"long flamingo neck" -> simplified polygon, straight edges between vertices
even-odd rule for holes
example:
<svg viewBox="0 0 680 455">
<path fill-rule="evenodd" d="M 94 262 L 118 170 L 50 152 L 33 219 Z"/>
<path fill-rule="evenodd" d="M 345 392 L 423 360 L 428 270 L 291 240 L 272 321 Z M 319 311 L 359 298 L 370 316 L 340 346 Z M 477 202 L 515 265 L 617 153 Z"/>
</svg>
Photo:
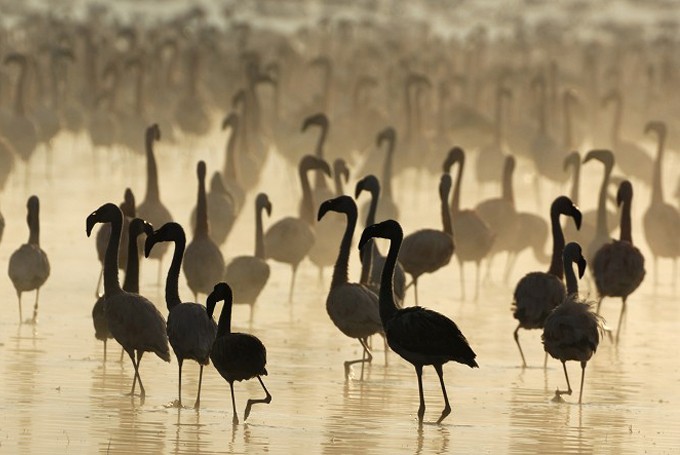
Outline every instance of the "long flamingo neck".
<svg viewBox="0 0 680 455">
<path fill-rule="evenodd" d="M 153 139 L 147 139 L 146 144 L 147 172 L 147 182 L 146 195 L 145 199 L 148 201 L 159 201 L 159 193 L 158 176 L 157 165 L 154 154 L 153 145 Z"/>
<path fill-rule="evenodd" d="M 565 273 L 566 284 L 567 292 L 567 297 L 578 293 L 578 282 L 576 276 L 574 272 L 572 263 L 566 257 L 563 262 L 563 265 Z"/>
<path fill-rule="evenodd" d="M 572 186 L 570 194 L 570 198 L 574 204 L 578 204 L 579 199 L 580 195 L 579 191 L 580 183 L 580 162 L 576 161 L 574 165 Z"/>
<path fill-rule="evenodd" d="M 614 120 L 612 126 L 611 137 L 612 145 L 616 145 L 619 141 L 620 135 L 620 130 L 622 119 L 623 104 L 619 95 L 614 98 L 615 107 L 614 105 Z"/>
<path fill-rule="evenodd" d="M 351 244 L 357 221 L 357 216 L 356 209 L 350 209 L 346 211 L 347 225 L 341 242 L 338 256 L 335 265 L 331 285 L 331 289 L 335 288 L 348 282 L 348 266 Z"/>
<path fill-rule="evenodd" d="M 122 230 L 122 215 L 111 222 L 111 231 L 105 255 L 104 266 L 104 291 L 106 296 L 110 296 L 122 292 L 119 282 L 118 269 L 118 254 Z"/>
<path fill-rule="evenodd" d="M 302 209 L 301 218 L 311 226 L 315 225 L 314 214 L 314 201 L 307 173 L 310 169 L 299 169 L 299 174 L 302 190 Z"/>
<path fill-rule="evenodd" d="M 256 220 L 255 243 L 255 257 L 265 260 L 265 255 L 263 235 L 262 207 L 256 207 Z"/>
<path fill-rule="evenodd" d="M 443 227 L 443 231 L 447 234 L 453 237 L 453 229 L 451 215 L 451 211 L 449 207 L 446 195 L 442 195 L 441 200 L 441 212 Z"/>
<path fill-rule="evenodd" d="M 665 146 L 665 134 L 659 133 L 659 137 L 657 149 L 657 155 L 654 164 L 653 174 L 652 203 L 659 203 L 663 202 L 662 169 L 662 165 Z"/>
<path fill-rule="evenodd" d="M 460 209 L 460 193 L 462 182 L 462 177 L 465 163 L 464 159 L 458 160 L 458 167 L 455 184 L 454 185 L 453 195 L 451 203 L 451 213 L 455 214 L 459 213 Z"/>
<path fill-rule="evenodd" d="M 393 159 L 395 146 L 395 142 L 393 139 L 389 139 L 387 148 L 386 152 L 386 156 L 383 167 L 382 174 L 382 181 L 384 189 L 384 197 L 391 199 L 392 195 L 392 185 L 391 183 L 392 177 Z"/>
<path fill-rule="evenodd" d="M 402 236 L 398 235 L 391 239 L 390 247 L 384 264 L 381 279 L 381 284 L 379 294 L 379 310 L 382 323 L 384 328 L 387 321 L 393 317 L 398 311 L 394 300 L 393 287 L 393 279 L 398 255 L 402 240 Z"/>
<path fill-rule="evenodd" d="M 328 129 L 326 125 L 321 126 L 321 130 L 315 151 L 315 155 L 320 159 L 324 159 L 324 147 L 326 139 L 328 133 Z M 320 172 L 318 172 L 315 177 L 315 189 L 327 188 L 327 183 L 324 175 Z"/>
<path fill-rule="evenodd" d="M 28 244 L 39 246 L 40 244 L 40 231 L 39 212 L 36 210 L 27 217 L 29 232 Z"/>
<path fill-rule="evenodd" d="M 230 135 L 226 146 L 225 155 L 225 165 L 223 169 L 223 175 L 236 182 L 238 182 L 239 174 L 237 159 L 235 151 L 235 147 L 237 142 L 238 134 L 238 128 L 230 128 Z"/>
<path fill-rule="evenodd" d="M 194 238 L 202 238 L 208 236 L 209 228 L 208 223 L 207 202 L 205 186 L 205 176 L 201 176 L 199 179 L 197 203 L 196 220 L 196 227 L 194 233 Z"/>
<path fill-rule="evenodd" d="M 166 305 L 169 311 L 170 311 L 181 302 L 178 291 L 178 285 L 179 277 L 186 241 L 181 235 L 177 235 L 174 239 L 175 247 L 171 264 L 167 274 L 165 292 Z"/>
<path fill-rule="evenodd" d="M 508 202 L 514 206 L 514 202 L 513 177 L 513 167 L 509 165 L 504 168 L 502 187 L 502 199 Z"/>
<path fill-rule="evenodd" d="M 231 324 L 232 308 L 233 302 L 230 298 L 229 301 L 225 300 L 218 322 L 217 338 L 218 337 L 231 333 Z"/>
<path fill-rule="evenodd" d="M 610 177 L 612 170 L 611 166 L 605 166 L 605 171 L 603 181 L 600 190 L 598 202 L 597 222 L 596 226 L 597 234 L 600 236 L 606 236 L 608 232 L 607 221 L 606 203 L 607 199 L 607 193 Z"/>
<path fill-rule="evenodd" d="M 20 70 L 17 82 L 15 97 L 15 114 L 19 116 L 25 116 L 24 90 L 25 91 L 27 69 L 25 64 L 20 64 Z"/>
<path fill-rule="evenodd" d="M 573 146 L 572 130 L 571 109 L 571 103 L 568 97 L 564 101 L 563 107 L 564 123 L 564 143 L 567 148 L 572 148 Z"/>
<path fill-rule="evenodd" d="M 630 242 L 628 243 L 633 244 L 632 235 L 631 208 L 631 199 L 625 199 L 622 205 L 620 225 L 620 240 Z"/>
<path fill-rule="evenodd" d="M 137 239 L 136 236 L 131 233 L 129 237 L 127 262 L 125 276 L 123 284 L 123 289 L 127 292 L 138 294 L 139 292 L 139 260 Z"/>
<path fill-rule="evenodd" d="M 559 210 L 551 208 L 551 225 L 553 241 L 553 248 L 550 267 L 548 273 L 557 277 L 561 280 L 564 275 L 564 266 L 562 256 L 565 244 L 565 241 L 561 226 L 559 222 Z"/>
</svg>

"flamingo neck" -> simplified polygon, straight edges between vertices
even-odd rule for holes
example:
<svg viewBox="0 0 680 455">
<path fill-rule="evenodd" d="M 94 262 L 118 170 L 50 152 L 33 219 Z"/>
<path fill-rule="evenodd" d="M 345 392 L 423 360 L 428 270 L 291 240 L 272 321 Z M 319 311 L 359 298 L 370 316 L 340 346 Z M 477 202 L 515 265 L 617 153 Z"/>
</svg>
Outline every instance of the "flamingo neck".
<svg viewBox="0 0 680 455">
<path fill-rule="evenodd" d="M 559 222 L 559 211 L 555 208 L 551 208 L 551 223 L 553 242 L 553 248 L 550 267 L 547 273 L 551 274 L 562 280 L 565 269 L 562 258 L 565 242 L 565 241 L 561 226 Z"/>
<path fill-rule="evenodd" d="M 177 234 L 174 239 L 175 247 L 171 264 L 167 274 L 165 292 L 166 305 L 169 311 L 181 303 L 178 291 L 178 284 L 181 265 L 185 248 L 186 241 L 183 235 Z"/>
<path fill-rule="evenodd" d="M 40 245 L 40 231 L 39 212 L 36 210 L 31 210 L 27 218 L 27 222 L 29 229 L 29 235 L 28 244 L 38 246 Z"/>
<path fill-rule="evenodd" d="M 139 292 L 139 260 L 137 239 L 133 232 L 130 232 L 128 238 L 128 252 L 126 270 L 123 285 L 123 289 L 127 292 L 138 294 Z"/>
<path fill-rule="evenodd" d="M 663 203 L 664 197 L 663 197 L 662 174 L 662 165 L 665 148 L 665 134 L 659 132 L 656 161 L 654 162 L 653 175 L 652 200 L 652 204 L 658 204 Z"/>
<path fill-rule="evenodd" d="M 263 235 L 263 228 L 262 213 L 263 207 L 256 207 L 256 219 L 255 242 L 255 257 L 265 260 L 265 253 Z"/>
<path fill-rule="evenodd" d="M 147 182 L 146 195 L 145 197 L 146 201 L 160 201 L 159 193 L 158 176 L 157 165 L 154 154 L 153 145 L 153 139 L 147 139 L 146 144 L 147 172 Z"/>
<path fill-rule="evenodd" d="M 462 178 L 465 162 L 464 158 L 458 161 L 458 168 L 456 176 L 456 180 L 454 186 L 453 194 L 450 207 L 451 209 L 451 213 L 455 215 L 460 212 L 460 194 L 462 182 Z"/>
<path fill-rule="evenodd" d="M 596 227 L 597 235 L 604 238 L 608 234 L 606 204 L 607 198 L 607 189 L 608 191 L 610 177 L 612 170 L 611 166 L 606 165 L 603 180 L 601 186 L 599 195 Z"/>
<path fill-rule="evenodd" d="M 238 165 L 235 150 L 235 146 L 237 142 L 237 135 L 238 128 L 231 128 L 225 151 L 225 161 L 222 173 L 226 177 L 231 180 L 238 183 L 239 175 Z"/>
<path fill-rule="evenodd" d="M 394 273 L 398 255 L 403 236 L 398 234 L 391 239 L 390 246 L 383 268 L 381 279 L 381 284 L 379 292 L 379 311 L 383 327 L 385 327 L 386 323 L 396 314 L 398 310 L 394 300 L 393 285 Z"/>
<path fill-rule="evenodd" d="M 233 298 L 225 300 L 218 322 L 218 326 L 217 335 L 218 338 L 231 333 L 231 320 L 232 312 Z"/>
<path fill-rule="evenodd" d="M 384 197 L 390 199 L 392 198 L 392 187 L 391 183 L 392 177 L 393 159 L 395 146 L 395 142 L 393 139 L 389 139 L 387 148 L 385 160 L 383 165 L 382 176 L 382 181 L 384 189 Z"/>
<path fill-rule="evenodd" d="M 622 205 L 620 225 L 620 241 L 626 241 L 633 245 L 632 233 L 631 210 L 631 199 L 625 199 Z"/>
<path fill-rule="evenodd" d="M 346 212 L 347 224 L 341 243 L 337 259 L 334 268 L 331 285 L 331 289 L 333 289 L 348 282 L 348 266 L 351 244 L 356 225 L 357 217 L 356 209 L 352 210 L 350 207 Z"/>
<path fill-rule="evenodd" d="M 209 231 L 207 207 L 207 202 L 205 186 L 205 176 L 199 177 L 197 202 L 196 221 L 196 227 L 194 233 L 194 238 L 204 238 L 208 236 Z"/>
<path fill-rule="evenodd" d="M 362 249 L 360 250 L 361 268 L 361 275 L 360 282 L 363 284 L 367 284 L 369 280 L 374 255 L 379 254 L 376 243 L 373 239 L 369 239 Z M 375 224 L 375 217 L 380 194 L 380 187 L 371 190 L 371 199 L 365 225 L 367 227 Z"/>
<path fill-rule="evenodd" d="M 565 257 L 563 261 L 563 266 L 565 275 L 567 292 L 567 296 L 571 296 L 578 293 L 578 282 L 575 274 L 573 268 L 572 262 Z"/>
<path fill-rule="evenodd" d="M 324 147 L 328 133 L 328 129 L 327 125 L 321 125 L 321 132 L 318 139 L 315 151 L 315 155 L 320 159 L 324 159 Z M 324 174 L 320 172 L 316 174 L 315 179 L 314 185 L 316 190 L 323 188 L 328 188 L 327 184 Z"/>
<path fill-rule="evenodd" d="M 574 165 L 572 186 L 570 194 L 570 198 L 574 204 L 578 205 L 580 195 L 579 191 L 580 183 L 580 161 L 575 161 Z"/>
<path fill-rule="evenodd" d="M 513 167 L 509 165 L 504 167 L 502 187 L 502 199 L 510 203 L 514 208 L 514 202 L 513 177 Z"/>
<path fill-rule="evenodd" d="M 105 255 L 104 264 L 104 291 L 106 296 L 110 296 L 122 292 L 119 282 L 118 267 L 118 254 L 122 230 L 122 215 L 116 217 L 111 223 L 111 229 L 108 243 Z"/>
<path fill-rule="evenodd" d="M 301 182 L 302 192 L 302 208 L 301 219 L 306 222 L 311 226 L 314 226 L 315 222 L 314 215 L 314 201 L 307 173 L 309 169 L 301 168 L 299 171 L 299 177 Z"/>
</svg>

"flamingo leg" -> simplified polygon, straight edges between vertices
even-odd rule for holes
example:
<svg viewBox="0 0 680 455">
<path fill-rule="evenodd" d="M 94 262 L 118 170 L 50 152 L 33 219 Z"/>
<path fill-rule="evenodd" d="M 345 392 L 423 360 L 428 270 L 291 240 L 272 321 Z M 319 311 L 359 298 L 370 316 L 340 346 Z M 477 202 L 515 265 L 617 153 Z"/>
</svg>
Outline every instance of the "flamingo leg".
<svg viewBox="0 0 680 455">
<path fill-rule="evenodd" d="M 439 377 L 441 387 L 445 403 L 445 407 L 440 417 L 436 423 L 439 424 L 451 413 L 451 409 L 448 398 L 443 377 L 443 372 L 442 365 L 438 364 L 435 364 L 434 367 Z"/>
<path fill-rule="evenodd" d="M 266 388 L 260 376 L 258 374 L 257 378 L 266 394 L 265 399 L 249 399 L 247 403 L 244 415 L 244 421 L 247 420 L 251 410 L 251 407 L 255 404 L 261 404 L 259 403 L 270 404 L 272 397 Z"/>
<path fill-rule="evenodd" d="M 204 365 L 202 363 L 200 366 L 199 378 L 198 391 L 197 398 L 194 405 L 194 409 L 198 410 L 200 407 L 200 398 L 202 382 L 202 378 Z"/>
<path fill-rule="evenodd" d="M 513 333 L 513 336 L 519 350 L 522 360 L 522 367 L 525 368 L 527 367 L 524 354 L 519 341 L 518 332 L 521 327 L 519 324 Z"/>
<path fill-rule="evenodd" d="M 602 296 L 601 296 L 598 298 L 596 310 L 596 314 L 599 314 L 600 312 L 601 305 L 604 297 Z"/>
<path fill-rule="evenodd" d="M 104 344 L 104 363 L 106 363 L 107 355 L 107 340 L 106 338 L 103 340 Z"/>
<path fill-rule="evenodd" d="M 19 292 L 17 293 L 18 297 L 19 313 L 20 324 L 23 323 L 22 309 L 21 300 L 21 292 Z"/>
<path fill-rule="evenodd" d="M 119 363 L 122 363 L 123 361 L 125 350 L 123 349 L 121 349 L 121 353 L 119 361 Z"/>
<path fill-rule="evenodd" d="M 34 306 L 32 322 L 33 323 L 35 324 L 37 320 L 37 316 L 39 300 L 39 296 L 40 288 L 37 288 L 36 292 L 36 296 Z"/>
<path fill-rule="evenodd" d="M 622 306 L 618 323 L 616 335 L 616 342 L 618 345 L 621 327 L 623 320 L 624 315 L 626 311 L 626 303 L 627 297 L 623 297 L 622 300 Z"/>
<path fill-rule="evenodd" d="M 234 390 L 233 385 L 233 381 L 229 381 L 231 392 L 232 403 L 233 413 L 233 417 L 232 421 L 233 425 L 238 425 L 239 421 L 236 410 L 235 401 Z"/>
<path fill-rule="evenodd" d="M 418 299 L 418 293 L 417 278 L 414 278 L 413 283 L 414 287 L 415 301 L 415 306 L 419 306 Z"/>
<path fill-rule="evenodd" d="M 292 303 L 293 297 L 293 293 L 296 276 L 296 275 L 298 264 L 291 265 L 292 269 L 292 275 L 290 287 L 289 292 L 289 303 Z"/>
<path fill-rule="evenodd" d="M 372 360 L 372 355 L 365 339 L 359 339 L 360 344 L 361 343 L 363 350 L 361 359 L 353 360 L 344 362 L 345 374 L 345 379 L 349 379 L 350 370 L 352 365 L 358 363 L 362 363 L 362 374 L 361 378 L 363 381 L 363 371 L 364 363 L 366 362 L 370 363 Z"/>
<path fill-rule="evenodd" d="M 587 362 L 583 361 L 581 363 L 582 372 L 581 375 L 581 380 L 579 398 L 579 404 L 583 403 L 582 402 L 582 397 L 584 381 L 585 374 L 585 370 Z"/>
<path fill-rule="evenodd" d="M 546 369 L 547 368 L 548 354 L 549 353 L 545 352 L 544 363 L 544 369 Z"/>
<path fill-rule="evenodd" d="M 178 382 L 178 405 L 181 409 L 182 405 L 181 395 L 182 375 L 183 358 L 178 358 L 178 369 L 179 373 Z"/>
<path fill-rule="evenodd" d="M 138 350 L 137 353 L 137 362 L 135 366 L 136 368 L 136 373 L 140 388 L 140 398 L 143 400 L 145 396 L 145 390 L 142 383 L 141 379 L 141 375 L 139 373 L 139 368 L 141 363 L 141 359 L 143 355 L 143 351 Z"/>
<path fill-rule="evenodd" d="M 134 350 L 130 351 L 127 351 L 129 355 L 133 365 L 135 371 L 131 391 L 129 394 L 130 396 L 134 396 L 134 393 L 138 376 L 138 367 L 135 358 L 134 354 Z"/>
<path fill-rule="evenodd" d="M 423 391 L 422 378 L 422 365 L 415 365 L 417 375 L 419 392 L 420 406 L 419 404 L 418 415 L 419 423 L 423 424 L 422 423 L 425 410 L 425 404 Z"/>
<path fill-rule="evenodd" d="M 461 300 L 466 300 L 465 286 L 464 273 L 464 265 L 463 261 L 459 259 L 458 264 L 459 262 L 460 276 L 461 296 Z"/>
<path fill-rule="evenodd" d="M 476 302 L 478 301 L 480 284 L 480 271 L 481 265 L 480 261 L 477 261 L 476 265 L 475 280 L 475 290 L 474 301 Z"/>
<path fill-rule="evenodd" d="M 556 398 L 560 397 L 564 394 L 571 395 L 572 391 L 570 384 L 566 367 L 566 362 L 562 361 L 564 371 L 567 384 L 567 389 L 569 390 L 563 391 L 565 390 L 560 391 L 559 389 L 556 389 L 555 394 Z"/>
</svg>

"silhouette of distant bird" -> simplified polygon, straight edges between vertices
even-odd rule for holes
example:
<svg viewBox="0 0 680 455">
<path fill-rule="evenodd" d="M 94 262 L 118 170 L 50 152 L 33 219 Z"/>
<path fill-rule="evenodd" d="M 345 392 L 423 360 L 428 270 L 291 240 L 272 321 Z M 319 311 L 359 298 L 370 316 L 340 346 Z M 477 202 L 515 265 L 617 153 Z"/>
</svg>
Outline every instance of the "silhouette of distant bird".
<svg viewBox="0 0 680 455">
<path fill-rule="evenodd" d="M 344 362 L 345 378 L 349 377 L 351 365 L 362 362 L 362 379 L 364 363 L 372 361 L 372 355 L 367 343 L 368 336 L 382 332 L 382 327 L 378 307 L 378 296 L 364 284 L 348 282 L 348 263 L 352 239 L 357 219 L 357 210 L 355 202 L 351 197 L 344 195 L 324 202 L 319 206 L 318 219 L 322 219 L 327 212 L 332 211 L 345 214 L 347 219 L 346 226 L 335 265 L 330 289 L 326 301 L 326 309 L 329 316 L 338 329 L 349 337 L 358 339 L 363 349 L 361 359 Z"/>
<path fill-rule="evenodd" d="M 145 220 L 154 226 L 161 226 L 166 223 L 172 221 L 172 216 L 169 211 L 160 199 L 157 165 L 153 148 L 154 141 L 160 140 L 160 129 L 156 123 L 146 129 L 145 137 L 147 177 L 146 193 L 144 199 L 137 208 L 137 216 Z M 158 277 L 158 282 L 160 283 L 162 266 L 161 261 L 167 249 L 167 245 L 160 245 L 154 252 L 151 258 L 159 260 Z M 143 244 L 138 247 L 143 248 Z"/>
<path fill-rule="evenodd" d="M 248 418 L 252 405 L 260 403 L 270 403 L 272 398 L 261 379 L 261 375 L 267 375 L 266 364 L 266 348 L 258 338 L 249 334 L 231 332 L 232 291 L 226 283 L 222 282 L 215 285 L 213 292 L 207 298 L 207 315 L 212 318 L 216 303 L 223 300 L 224 304 L 219 318 L 217 336 L 214 342 L 210 355 L 213 365 L 220 374 L 230 385 L 233 413 L 233 424 L 239 424 L 236 408 L 234 395 L 233 382 L 246 380 L 256 376 L 267 396 L 263 399 L 249 399 L 245 408 L 244 421 Z"/>
<path fill-rule="evenodd" d="M 481 262 L 490 251 L 494 242 L 495 236 L 490 227 L 475 209 L 460 210 L 460 196 L 462 179 L 465 163 L 465 154 L 462 148 L 454 147 L 449 152 L 443 164 L 443 172 L 449 173 L 452 166 L 458 163 L 458 168 L 451 205 L 451 216 L 453 228 L 455 232 L 454 241 L 456 248 L 455 254 L 459 265 L 460 271 L 461 299 L 465 300 L 466 296 L 465 292 L 464 267 L 464 262 L 474 262 L 476 265 L 474 301 L 478 300 L 480 279 L 480 268 Z"/>
<path fill-rule="evenodd" d="M 136 204 L 134 195 L 130 188 L 126 188 L 124 195 L 124 200 L 119 206 L 123 213 L 124 217 L 120 251 L 119 252 L 119 269 L 123 269 L 128 264 L 128 260 L 127 256 L 128 252 L 128 242 L 129 224 L 132 219 L 136 217 Z M 100 274 L 96 290 L 96 294 L 98 294 L 103 276 L 103 266 L 106 249 L 109 241 L 110 231 L 110 224 L 105 224 L 97 231 L 96 240 L 96 246 L 98 258 L 102 266 L 102 271 Z M 137 247 L 136 251 L 140 251 Z"/>
<path fill-rule="evenodd" d="M 145 392 L 139 372 L 139 366 L 144 352 L 153 352 L 166 362 L 170 362 L 170 357 L 165 319 L 151 302 L 142 296 L 127 292 L 121 289 L 118 279 L 118 253 L 123 221 L 123 215 L 119 208 L 111 203 L 107 203 L 88 216 L 86 222 L 86 232 L 89 237 L 95 224 L 100 223 L 111 223 L 111 234 L 106 253 L 104 268 L 104 292 L 107 297 L 106 312 L 110 332 L 116 340 L 128 354 L 135 370 L 135 376 L 139 382 L 141 399 L 145 398 Z M 136 381 L 133 380 L 131 395 L 134 394 Z"/>
<path fill-rule="evenodd" d="M 265 254 L 263 234 L 262 211 L 266 211 L 268 215 L 271 215 L 272 206 L 266 193 L 259 193 L 255 201 L 255 216 L 256 220 L 255 239 L 255 256 L 244 255 L 233 258 L 225 268 L 224 279 L 232 287 L 234 298 L 234 304 L 242 303 L 250 305 L 250 323 L 253 319 L 253 307 L 258 297 L 269 279 L 271 269 L 265 259 Z"/>
<path fill-rule="evenodd" d="M 205 307 L 199 303 L 187 302 L 182 302 L 178 293 L 178 283 L 180 270 L 185 249 L 186 239 L 184 231 L 179 224 L 171 222 L 164 225 L 147 237 L 145 244 L 145 256 L 149 257 L 152 249 L 158 242 L 175 242 L 175 249 L 166 280 L 165 297 L 168 310 L 167 329 L 168 338 L 178 361 L 179 372 L 178 389 L 178 406 L 182 407 L 181 392 L 181 376 L 184 359 L 192 359 L 199 363 L 200 367 L 198 391 L 197 398 L 194 406 L 197 410 L 200 406 L 200 397 L 202 381 L 203 367 L 209 363 L 209 354 L 217 332 L 217 327 L 212 318 L 207 315 Z"/>
<path fill-rule="evenodd" d="M 36 291 L 36 295 L 32 319 L 32 323 L 36 323 L 39 300 L 39 289 L 46 281 L 50 274 L 50 264 L 46 253 L 40 248 L 39 198 L 34 195 L 27 200 L 27 222 L 29 229 L 29 238 L 27 243 L 23 244 L 16 250 L 12 254 L 9 261 L 8 274 L 15 288 L 18 298 L 20 324 L 23 320 L 21 302 L 22 292 Z"/>
<path fill-rule="evenodd" d="M 620 238 L 604 245 L 597 251 L 594 257 L 592 268 L 599 297 L 597 307 L 598 315 L 603 298 L 607 296 L 622 298 L 622 306 L 618 324 L 616 338 L 618 343 L 622 320 L 626 310 L 627 297 L 638 288 L 645 276 L 644 257 L 638 248 L 633 245 L 631 221 L 631 203 L 633 195 L 632 184 L 626 180 L 620 184 L 617 196 L 617 202 L 621 209 Z"/>
<path fill-rule="evenodd" d="M 552 260 L 548 272 L 532 272 L 527 274 L 518 282 L 514 292 L 513 315 L 519 322 L 513 334 L 521 356 L 523 367 L 526 367 L 526 361 L 518 337 L 518 332 L 521 327 L 526 330 L 543 328 L 546 319 L 553 309 L 563 302 L 566 292 L 563 282 L 564 271 L 562 255 L 565 243 L 564 237 L 560 223 L 559 216 L 564 215 L 572 217 L 577 228 L 581 226 L 581 213 L 567 196 L 560 196 L 553 201 L 550 212 L 553 242 Z"/>
<path fill-rule="evenodd" d="M 591 304 L 578 298 L 578 283 L 571 264 L 577 263 L 579 271 L 579 278 L 583 276 L 586 266 L 586 260 L 582 257 L 581 246 L 574 242 L 565 245 L 563 256 L 564 267 L 567 286 L 567 295 L 563 302 L 551 312 L 546 319 L 542 338 L 545 351 L 552 357 L 562 362 L 568 387 L 566 391 L 557 389 L 555 397 L 559 399 L 564 394 L 571 395 L 572 391 L 569 381 L 566 366 L 566 361 L 572 360 L 580 362 L 582 371 L 579 398 L 579 403 L 582 402 L 583 385 L 586 365 L 598 347 L 602 325 L 600 317 L 592 311 Z"/>
<path fill-rule="evenodd" d="M 645 133 L 654 132 L 658 134 L 658 147 L 653 169 L 652 192 L 650 205 L 643 216 L 643 226 L 646 240 L 654 259 L 654 284 L 658 285 L 658 258 L 671 258 L 673 262 L 673 284 L 676 284 L 677 270 L 677 260 L 680 255 L 680 237 L 677 232 L 680 225 L 680 212 L 673 206 L 664 201 L 662 178 L 662 165 L 665 148 L 665 144 L 667 133 L 667 128 L 665 122 L 653 121 L 646 124 Z"/>
<path fill-rule="evenodd" d="M 315 223 L 314 215 L 315 207 L 314 199 L 307 174 L 311 170 L 318 170 L 330 176 L 330 166 L 324 161 L 314 156 L 306 155 L 300 161 L 298 170 L 302 188 L 302 203 L 300 217 L 286 217 L 271 225 L 265 234 L 264 243 L 266 256 L 280 262 L 290 264 L 292 269 L 292 275 L 288 301 L 292 301 L 293 292 L 298 265 L 309 252 L 315 241 L 314 227 Z"/>
<path fill-rule="evenodd" d="M 127 292 L 136 294 L 139 293 L 139 258 L 137 244 L 137 237 L 144 232 L 147 236 L 153 233 L 153 226 L 137 217 L 129 222 L 128 248 L 126 254 L 127 262 L 125 278 L 122 289 Z M 95 338 L 104 342 L 104 362 L 106 362 L 107 352 L 107 339 L 113 338 L 108 327 L 108 321 L 106 318 L 106 295 L 104 294 L 97 299 L 92 310 L 92 314 L 95 331 Z M 124 351 L 121 351 L 121 358 L 122 361 Z M 108 230 L 110 235 L 110 227 Z M 98 232 L 102 232 L 101 228 Z"/>
<path fill-rule="evenodd" d="M 608 150 L 591 150 L 584 159 L 584 163 L 593 160 L 597 160 L 603 163 L 605 168 L 604 174 L 599 194 L 598 203 L 597 219 L 595 231 L 595 236 L 587 247 L 587 252 L 588 258 L 592 261 L 596 252 L 600 249 L 601 246 L 609 242 L 611 239 L 607 225 L 607 213 L 606 209 L 607 195 L 610 177 L 614 164 L 614 156 L 612 152 Z"/>
<path fill-rule="evenodd" d="M 361 283 L 365 284 L 377 294 L 378 293 L 382 272 L 385 261 L 385 256 L 381 254 L 376 244 L 372 239 L 367 244 L 367 249 L 361 251 L 362 274 L 367 273 L 367 279 Z M 357 182 L 355 189 L 355 198 L 356 200 L 364 189 L 371 194 L 371 199 L 366 219 L 365 226 L 375 225 L 377 208 L 380 199 L 381 189 L 380 183 L 374 175 L 370 174 Z M 395 267 L 394 292 L 400 307 L 405 295 L 406 280 L 403 268 L 398 261 Z"/>
<path fill-rule="evenodd" d="M 192 240 L 186 248 L 182 269 L 186 277 L 188 286 L 193 293 L 196 301 L 199 293 L 209 294 L 212 286 L 221 279 L 224 273 L 225 263 L 220 249 L 210 236 L 207 203 L 205 187 L 206 165 L 204 161 L 200 161 L 197 165 L 198 189 L 196 217 L 196 226 Z"/>
<path fill-rule="evenodd" d="M 367 227 L 362 234 L 359 244 L 360 250 L 369 239 L 376 237 L 390 240 L 390 246 L 382 276 L 379 298 L 379 306 L 381 322 L 390 348 L 414 366 L 417 374 L 420 400 L 418 414 L 419 422 L 422 423 L 425 407 L 422 383 L 422 366 L 432 365 L 438 374 L 446 407 L 436 423 L 440 423 L 450 414 L 451 410 L 444 383 L 442 365 L 451 360 L 468 365 L 473 368 L 479 367 L 475 359 L 476 355 L 455 323 L 444 315 L 422 307 L 397 308 L 393 295 L 393 284 L 394 270 L 404 234 L 399 223 L 393 220 L 387 220 L 381 223 Z"/>
<path fill-rule="evenodd" d="M 405 272 L 410 274 L 413 279 L 412 283 L 414 287 L 416 307 L 418 303 L 418 290 L 417 285 L 418 279 L 422 274 L 435 272 L 449 263 L 454 251 L 454 237 L 449 208 L 448 199 L 452 184 L 450 174 L 442 174 L 440 181 L 439 190 L 443 230 L 427 229 L 422 229 L 410 234 L 404 238 L 399 253 L 399 260 L 403 267 Z"/>
</svg>

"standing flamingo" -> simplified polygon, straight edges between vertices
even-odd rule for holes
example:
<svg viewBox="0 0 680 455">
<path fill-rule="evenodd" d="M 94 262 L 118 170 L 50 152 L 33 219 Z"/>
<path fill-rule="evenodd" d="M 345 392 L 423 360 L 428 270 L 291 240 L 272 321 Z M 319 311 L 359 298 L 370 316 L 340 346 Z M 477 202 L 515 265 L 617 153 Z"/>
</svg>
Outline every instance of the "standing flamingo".
<svg viewBox="0 0 680 455">
<path fill-rule="evenodd" d="M 581 246 L 574 242 L 565 245 L 563 256 L 563 264 L 567 286 L 567 295 L 563 302 L 553 310 L 546 319 L 542 337 L 545 351 L 552 357 L 562 362 L 568 388 L 566 391 L 557 389 L 554 397 L 559 400 L 563 394 L 571 395 L 572 391 L 569 381 L 566 366 L 566 361 L 571 360 L 580 361 L 582 370 L 579 398 L 579 405 L 582 401 L 583 385 L 586 365 L 597 349 L 602 329 L 602 322 L 600 317 L 592 311 L 590 303 L 578 298 L 578 283 L 571 263 L 577 263 L 579 271 L 579 278 L 583 276 L 586 266 L 586 260 L 582 257 Z"/>
<path fill-rule="evenodd" d="M 233 411 L 233 417 L 232 421 L 234 425 L 239 423 L 236 409 L 233 385 L 234 381 L 248 380 L 256 376 L 266 394 L 265 399 L 248 399 L 244 415 L 244 421 L 248 418 L 252 405 L 260 403 L 270 403 L 272 398 L 261 379 L 261 375 L 267 375 L 266 364 L 266 349 L 262 342 L 255 336 L 248 334 L 231 332 L 231 322 L 233 295 L 230 287 L 226 283 L 222 282 L 215 285 L 213 292 L 207 298 L 207 311 L 208 317 L 212 318 L 217 302 L 224 300 L 224 305 L 219 317 L 217 334 L 211 350 L 210 357 L 216 369 L 220 374 L 230 385 Z"/>
<path fill-rule="evenodd" d="M 604 245 L 597 251 L 594 257 L 592 269 L 599 296 L 597 307 L 598 315 L 603 298 L 607 296 L 622 298 L 622 306 L 617 329 L 616 339 L 618 343 L 622 320 L 626 310 L 627 297 L 638 288 L 645 276 L 644 257 L 638 248 L 633 245 L 631 215 L 631 203 L 633 195 L 633 188 L 631 183 L 626 180 L 620 184 L 617 196 L 617 202 L 621 209 L 620 238 Z"/>
<path fill-rule="evenodd" d="M 400 309 L 395 304 L 393 292 L 393 280 L 395 267 L 403 237 L 401 226 L 395 220 L 387 220 L 380 223 L 367 227 L 362 234 L 358 247 L 362 249 L 369 239 L 376 237 L 390 240 L 390 246 L 382 276 L 379 297 L 379 309 L 381 322 L 390 348 L 415 367 L 418 381 L 420 404 L 418 411 L 419 423 L 422 424 L 425 408 L 422 381 L 422 370 L 424 365 L 432 365 L 438 374 L 445 403 L 445 407 L 436 423 L 441 423 L 451 412 L 443 377 L 442 365 L 451 360 L 468 365 L 472 368 L 477 368 L 476 355 L 455 323 L 440 313 L 421 307 L 412 307 Z"/>
</svg>

